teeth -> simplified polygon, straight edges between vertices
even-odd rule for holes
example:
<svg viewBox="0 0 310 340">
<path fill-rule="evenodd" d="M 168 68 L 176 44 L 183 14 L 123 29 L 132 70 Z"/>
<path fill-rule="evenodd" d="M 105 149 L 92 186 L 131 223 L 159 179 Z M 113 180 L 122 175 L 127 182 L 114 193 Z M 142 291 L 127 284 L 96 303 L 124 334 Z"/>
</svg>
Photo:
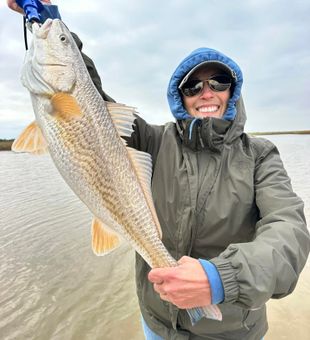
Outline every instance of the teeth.
<svg viewBox="0 0 310 340">
<path fill-rule="evenodd" d="M 208 112 L 208 113 L 210 112 L 214 112 L 218 110 L 218 106 L 211 106 L 209 107 L 202 107 L 198 108 L 198 111 L 203 113 Z"/>
</svg>

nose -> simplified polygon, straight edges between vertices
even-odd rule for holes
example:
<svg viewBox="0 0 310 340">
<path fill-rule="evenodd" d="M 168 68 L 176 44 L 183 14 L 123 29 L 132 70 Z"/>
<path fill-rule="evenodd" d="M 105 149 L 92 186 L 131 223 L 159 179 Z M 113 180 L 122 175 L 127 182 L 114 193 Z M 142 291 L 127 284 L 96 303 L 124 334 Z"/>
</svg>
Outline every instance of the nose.
<svg viewBox="0 0 310 340">
<path fill-rule="evenodd" d="M 210 98 L 214 97 L 214 93 L 210 88 L 208 83 L 206 82 L 205 81 L 203 89 L 200 95 L 201 98 Z"/>
</svg>

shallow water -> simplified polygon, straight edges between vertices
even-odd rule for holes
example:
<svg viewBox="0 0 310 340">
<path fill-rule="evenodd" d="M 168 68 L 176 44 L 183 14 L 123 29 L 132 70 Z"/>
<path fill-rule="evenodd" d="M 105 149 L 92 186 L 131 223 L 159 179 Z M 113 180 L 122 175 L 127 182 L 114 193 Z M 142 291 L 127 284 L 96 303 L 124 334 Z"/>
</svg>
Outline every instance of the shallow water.
<svg viewBox="0 0 310 340">
<path fill-rule="evenodd" d="M 134 254 L 128 246 L 124 245 L 113 253 L 104 257 L 97 257 L 92 253 L 90 242 L 91 215 L 81 202 L 77 199 L 57 172 L 49 156 L 38 157 L 24 154 L 14 154 L 10 152 L 0 152 L 0 185 L 1 189 L 0 208 L 0 264 L 0 339 L 143 339 L 139 322 L 139 315 L 133 278 L 134 266 Z"/>
<path fill-rule="evenodd" d="M 90 244 L 90 234 L 91 216 L 86 207 L 77 199 L 57 172 L 49 156 L 35 156 L 5 152 L 0 152 L 0 264 L 0 339 L 93 339 L 117 340 L 126 339 L 143 340 L 133 278 L 134 270 L 134 254 L 128 245 L 124 245 L 114 252 L 104 257 L 96 257 L 92 252 Z M 287 326 L 294 312 L 295 323 L 303 334 L 310 334 L 309 321 L 310 317 L 309 296 L 310 288 L 308 283 L 310 278 L 308 265 L 294 294 L 280 303 L 271 302 L 269 310 L 271 323 L 269 332 L 265 339 L 290 339 Z M 277 145 L 296 192 L 304 199 L 306 216 L 310 221 L 310 135 L 304 136 L 267 136 Z M 308 337 L 298 337 L 299 340 L 308 339 Z M 296 300 L 300 296 L 298 304 L 296 311 Z M 296 334 L 294 327 L 291 334 Z"/>
</svg>

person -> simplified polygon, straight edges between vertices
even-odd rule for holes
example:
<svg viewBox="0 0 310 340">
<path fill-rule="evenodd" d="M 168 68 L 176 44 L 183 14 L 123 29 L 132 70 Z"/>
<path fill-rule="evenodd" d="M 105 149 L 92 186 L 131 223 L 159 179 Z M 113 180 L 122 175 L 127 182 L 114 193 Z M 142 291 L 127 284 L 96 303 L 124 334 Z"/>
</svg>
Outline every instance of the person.
<svg viewBox="0 0 310 340">
<path fill-rule="evenodd" d="M 162 126 L 152 126 L 137 115 L 133 134 L 126 139 L 129 146 L 151 154 L 153 163 L 152 191 L 154 202 L 163 233 L 163 242 L 170 253 L 180 263 L 177 267 L 151 269 L 139 254 L 136 255 L 136 285 L 146 339 L 192 340 L 207 339 L 252 340 L 261 339 L 267 332 L 266 302 L 271 298 L 278 299 L 286 296 L 294 290 L 300 273 L 306 262 L 310 247 L 310 240 L 303 211 L 303 202 L 294 192 L 276 146 L 266 139 L 252 137 L 244 132 L 246 115 L 241 94 L 243 79 L 241 68 L 233 60 L 220 52 L 209 48 L 199 48 L 182 60 L 171 77 L 168 87 L 168 101 L 175 120 Z M 218 304 L 223 317 L 222 321 L 203 318 L 192 326 L 185 309 L 202 306 Z M 14 1 L 8 0 L 9 7 L 13 8 Z"/>
</svg>

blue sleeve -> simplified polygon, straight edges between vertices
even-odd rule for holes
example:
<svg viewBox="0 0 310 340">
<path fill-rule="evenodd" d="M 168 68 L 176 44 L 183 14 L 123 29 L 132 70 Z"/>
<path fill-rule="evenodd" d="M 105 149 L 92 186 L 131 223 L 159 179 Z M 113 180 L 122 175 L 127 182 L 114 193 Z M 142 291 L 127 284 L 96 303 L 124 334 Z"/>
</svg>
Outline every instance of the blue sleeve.
<svg viewBox="0 0 310 340">
<path fill-rule="evenodd" d="M 224 290 L 222 281 L 218 271 L 215 265 L 209 261 L 208 261 L 204 259 L 199 259 L 199 261 L 203 268 L 208 278 L 210 284 L 211 290 L 211 300 L 212 304 L 217 304 L 221 303 L 224 299 Z"/>
<path fill-rule="evenodd" d="M 42 23 L 46 22 L 44 21 L 49 18 L 54 19 L 62 19 L 58 10 L 58 6 L 50 4 L 46 4 L 42 3 L 38 0 L 16 0 L 16 2 L 24 11 L 26 17 L 29 22 L 33 21 L 37 21 Z"/>
</svg>

